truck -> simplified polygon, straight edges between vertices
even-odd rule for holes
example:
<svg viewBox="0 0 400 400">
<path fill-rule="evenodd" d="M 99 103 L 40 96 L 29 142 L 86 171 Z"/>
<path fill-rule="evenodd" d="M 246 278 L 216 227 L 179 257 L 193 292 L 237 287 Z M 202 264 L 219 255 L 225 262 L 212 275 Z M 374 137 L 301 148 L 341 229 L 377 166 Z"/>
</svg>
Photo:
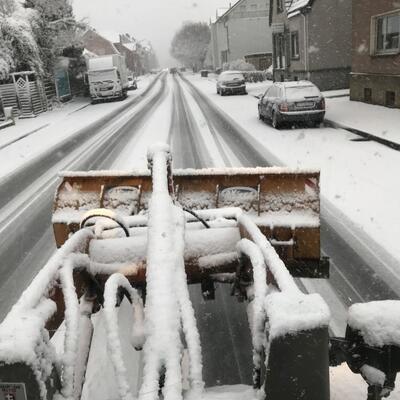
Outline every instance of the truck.
<svg viewBox="0 0 400 400">
<path fill-rule="evenodd" d="M 111 100 L 116 99 L 121 100 L 127 97 L 127 92 L 129 83 L 127 69 L 125 61 L 125 57 L 117 54 L 102 56 L 88 59 L 88 77 L 90 94 L 93 104 L 106 100 Z"/>
</svg>

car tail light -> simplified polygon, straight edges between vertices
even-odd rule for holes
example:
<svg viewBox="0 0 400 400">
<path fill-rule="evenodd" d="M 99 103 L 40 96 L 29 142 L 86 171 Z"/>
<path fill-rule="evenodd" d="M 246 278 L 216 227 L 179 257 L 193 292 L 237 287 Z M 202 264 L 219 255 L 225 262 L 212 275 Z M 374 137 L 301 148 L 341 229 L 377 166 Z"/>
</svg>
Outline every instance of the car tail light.
<svg viewBox="0 0 400 400">
<path fill-rule="evenodd" d="M 287 112 L 289 111 L 289 107 L 287 103 L 281 103 L 279 106 L 279 110 L 282 112 Z"/>
</svg>

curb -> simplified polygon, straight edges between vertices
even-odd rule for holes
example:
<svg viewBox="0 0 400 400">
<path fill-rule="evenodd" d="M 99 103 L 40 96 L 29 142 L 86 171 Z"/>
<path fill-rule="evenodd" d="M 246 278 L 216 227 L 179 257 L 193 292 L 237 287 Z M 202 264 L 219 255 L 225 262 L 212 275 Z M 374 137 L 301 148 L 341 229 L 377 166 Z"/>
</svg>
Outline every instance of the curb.
<svg viewBox="0 0 400 400">
<path fill-rule="evenodd" d="M 397 151 L 400 151 L 400 143 L 393 142 L 389 140 L 383 138 L 363 131 L 353 128 L 345 126 L 328 119 L 325 119 L 324 122 L 325 126 L 326 126 L 338 129 L 343 129 L 357 135 L 367 139 L 371 140 Z"/>
</svg>

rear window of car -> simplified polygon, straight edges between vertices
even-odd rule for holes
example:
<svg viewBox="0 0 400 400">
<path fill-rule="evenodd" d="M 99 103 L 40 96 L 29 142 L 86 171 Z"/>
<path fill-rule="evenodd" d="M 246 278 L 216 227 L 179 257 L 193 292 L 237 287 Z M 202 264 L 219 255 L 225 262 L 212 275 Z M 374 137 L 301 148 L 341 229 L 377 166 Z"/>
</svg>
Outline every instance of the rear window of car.
<svg viewBox="0 0 400 400">
<path fill-rule="evenodd" d="M 287 87 L 286 88 L 285 93 L 286 91 L 286 98 L 289 99 L 296 99 L 300 97 L 308 98 L 309 97 L 317 97 L 321 96 L 321 94 L 318 88 L 310 85 L 310 86 Z"/>
<path fill-rule="evenodd" d="M 226 81 L 237 80 L 244 80 L 244 76 L 242 74 L 238 73 L 231 73 L 227 74 L 223 74 L 220 76 L 220 80 Z"/>
</svg>

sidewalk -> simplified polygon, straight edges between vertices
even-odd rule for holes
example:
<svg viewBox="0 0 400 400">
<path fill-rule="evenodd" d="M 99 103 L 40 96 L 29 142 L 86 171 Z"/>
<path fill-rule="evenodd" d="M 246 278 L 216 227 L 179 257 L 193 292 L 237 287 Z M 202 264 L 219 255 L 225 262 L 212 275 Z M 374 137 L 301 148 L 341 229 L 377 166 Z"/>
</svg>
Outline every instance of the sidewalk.
<svg viewBox="0 0 400 400">
<path fill-rule="evenodd" d="M 15 118 L 15 125 L 11 126 L 0 131 L 0 149 L 14 142 L 40 130 L 56 122 L 61 120 L 67 116 L 82 109 L 90 104 L 90 98 L 77 97 L 66 103 L 54 106 L 52 111 L 48 111 L 38 115 L 36 118 L 22 119 Z"/>
<path fill-rule="evenodd" d="M 61 108 L 38 115 L 37 118 L 17 120 L 16 125 L 0 131 L 0 157 L 2 161 L 2 167 L 0 173 L 0 179 L 49 149 L 55 147 L 59 143 L 72 137 L 82 130 L 94 123 L 105 118 L 110 120 L 138 97 L 144 93 L 154 80 L 156 76 L 146 76 L 141 78 L 140 85 L 138 90 L 128 92 L 128 99 L 122 101 L 108 102 L 95 105 L 91 105 L 89 99 L 77 99 L 66 104 Z"/>
<path fill-rule="evenodd" d="M 16 142 L 51 126 L 58 130 L 62 126 L 65 130 L 65 119 L 71 115 L 75 115 L 85 109 L 84 114 L 97 114 L 101 115 L 110 110 L 116 110 L 124 105 L 125 101 L 119 102 L 119 101 L 103 103 L 92 107 L 90 98 L 76 97 L 66 103 L 53 105 L 53 110 L 42 113 L 34 118 L 21 119 L 15 118 L 15 125 L 4 128 L 0 131 L 0 150 Z M 141 94 L 148 86 L 154 77 L 150 75 L 140 77 L 139 86 L 137 90 L 128 92 L 128 101 L 134 97 Z"/>
<path fill-rule="evenodd" d="M 341 127 L 348 128 L 366 133 L 388 141 L 391 141 L 400 145 L 400 110 L 360 102 L 350 101 L 349 97 L 342 97 L 340 98 L 327 98 L 326 102 L 327 106 L 326 119 Z"/>
</svg>

